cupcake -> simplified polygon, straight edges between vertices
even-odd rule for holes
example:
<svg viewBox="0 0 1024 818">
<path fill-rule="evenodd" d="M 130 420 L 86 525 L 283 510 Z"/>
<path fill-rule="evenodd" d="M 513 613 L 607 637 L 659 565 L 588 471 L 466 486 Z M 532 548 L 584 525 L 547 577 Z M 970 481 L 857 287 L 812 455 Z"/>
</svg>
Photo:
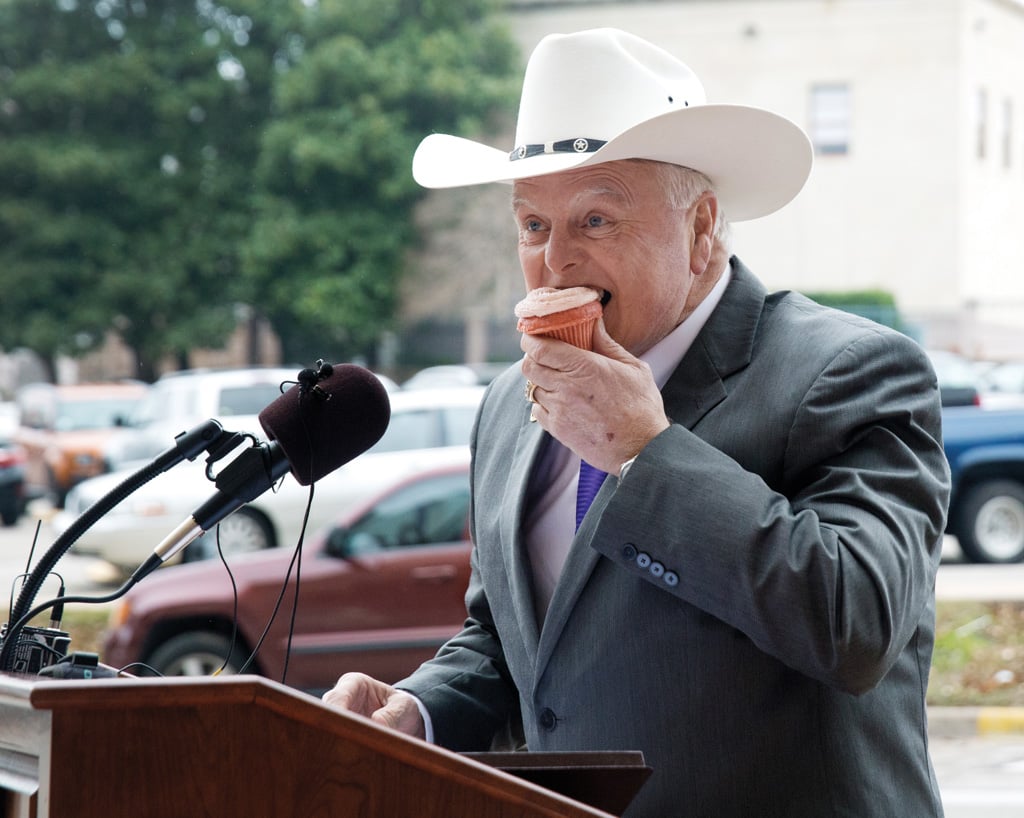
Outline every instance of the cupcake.
<svg viewBox="0 0 1024 818">
<path fill-rule="evenodd" d="M 586 350 L 592 349 L 592 332 L 598 318 L 602 315 L 603 309 L 600 301 L 601 293 L 593 288 L 580 286 L 563 289 L 545 287 L 534 289 L 517 304 L 514 311 L 518 319 L 517 329 L 525 334 L 550 336 Z"/>
</svg>

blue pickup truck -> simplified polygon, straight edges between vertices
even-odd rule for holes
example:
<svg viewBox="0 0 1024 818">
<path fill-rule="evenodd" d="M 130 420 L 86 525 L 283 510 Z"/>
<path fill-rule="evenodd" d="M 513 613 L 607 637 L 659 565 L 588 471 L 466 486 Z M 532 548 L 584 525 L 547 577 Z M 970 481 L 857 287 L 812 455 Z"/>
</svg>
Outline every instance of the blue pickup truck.
<svg viewBox="0 0 1024 818">
<path fill-rule="evenodd" d="M 973 562 L 1007 563 L 1024 561 L 1024 409 L 984 409 L 969 405 L 943 408 L 943 440 L 952 475 L 952 487 L 947 532 L 956 536 L 965 558 Z"/>
</svg>

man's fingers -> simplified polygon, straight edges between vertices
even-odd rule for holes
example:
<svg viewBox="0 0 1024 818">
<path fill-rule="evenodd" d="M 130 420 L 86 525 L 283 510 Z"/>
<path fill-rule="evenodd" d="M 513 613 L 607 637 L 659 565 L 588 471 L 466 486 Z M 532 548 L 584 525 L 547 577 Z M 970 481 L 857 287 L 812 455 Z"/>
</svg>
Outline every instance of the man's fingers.
<svg viewBox="0 0 1024 818">
<path fill-rule="evenodd" d="M 424 724 L 416 700 L 410 695 L 401 691 L 394 691 L 385 704 L 370 716 L 373 721 L 386 727 L 417 737 L 423 738 L 425 734 Z"/>
<path fill-rule="evenodd" d="M 527 361 L 532 361 L 547 369 L 563 372 L 571 371 L 578 367 L 580 351 L 574 346 L 563 341 L 545 336 L 532 336 L 523 334 L 521 338 L 520 348 L 524 353 Z"/>
<path fill-rule="evenodd" d="M 322 700 L 330 706 L 364 716 L 381 725 L 423 739 L 427 733 L 416 698 L 362 673 L 347 673 L 341 677 L 332 689 L 323 694 Z"/>
<path fill-rule="evenodd" d="M 332 689 L 323 694 L 322 699 L 325 703 L 331 706 L 369 716 L 384 703 L 387 697 L 377 694 L 376 688 L 385 686 L 370 677 L 360 673 L 348 673 L 343 675 Z"/>
<path fill-rule="evenodd" d="M 609 334 L 602 317 L 596 323 L 593 336 L 593 351 L 605 357 L 628 363 L 634 362 L 637 360 Z"/>
</svg>

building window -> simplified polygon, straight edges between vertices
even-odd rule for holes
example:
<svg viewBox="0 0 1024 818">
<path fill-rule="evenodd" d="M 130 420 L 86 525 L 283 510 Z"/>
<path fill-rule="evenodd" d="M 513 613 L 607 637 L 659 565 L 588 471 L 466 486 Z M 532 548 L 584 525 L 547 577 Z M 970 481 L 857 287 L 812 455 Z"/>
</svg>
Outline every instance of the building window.
<svg viewBox="0 0 1024 818">
<path fill-rule="evenodd" d="M 1003 105 L 1001 144 L 1002 161 L 1003 167 L 1008 169 L 1012 167 L 1013 153 L 1012 149 L 1014 136 L 1013 131 L 1013 104 L 1011 98 L 1004 98 Z"/>
<path fill-rule="evenodd" d="M 816 154 L 846 154 L 849 150 L 851 122 L 851 93 L 848 85 L 844 83 L 814 84 L 810 90 L 810 114 L 809 119 L 810 135 Z"/>
<path fill-rule="evenodd" d="M 977 91 L 975 99 L 975 143 L 976 157 L 983 160 L 986 156 L 987 140 L 987 111 L 988 107 L 987 94 L 986 90 L 982 88 Z"/>
</svg>

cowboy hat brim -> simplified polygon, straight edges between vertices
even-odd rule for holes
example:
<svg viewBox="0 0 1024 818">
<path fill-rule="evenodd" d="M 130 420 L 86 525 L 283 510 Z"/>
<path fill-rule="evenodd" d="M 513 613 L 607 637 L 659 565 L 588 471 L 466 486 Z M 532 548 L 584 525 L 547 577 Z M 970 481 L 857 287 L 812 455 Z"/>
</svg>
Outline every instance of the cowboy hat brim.
<svg viewBox="0 0 1024 818">
<path fill-rule="evenodd" d="M 414 154 L 412 168 L 414 179 L 426 188 L 450 188 L 536 177 L 621 159 L 647 159 L 685 166 L 707 175 L 715 189 L 724 213 L 730 221 L 744 221 L 768 215 L 791 201 L 803 187 L 810 173 L 814 154 L 809 139 L 803 131 L 788 119 L 760 108 L 726 104 L 704 104 L 659 115 L 620 132 L 593 153 L 548 153 L 512 160 L 509 153 L 468 139 L 445 134 L 432 134 L 422 141 Z"/>
</svg>

